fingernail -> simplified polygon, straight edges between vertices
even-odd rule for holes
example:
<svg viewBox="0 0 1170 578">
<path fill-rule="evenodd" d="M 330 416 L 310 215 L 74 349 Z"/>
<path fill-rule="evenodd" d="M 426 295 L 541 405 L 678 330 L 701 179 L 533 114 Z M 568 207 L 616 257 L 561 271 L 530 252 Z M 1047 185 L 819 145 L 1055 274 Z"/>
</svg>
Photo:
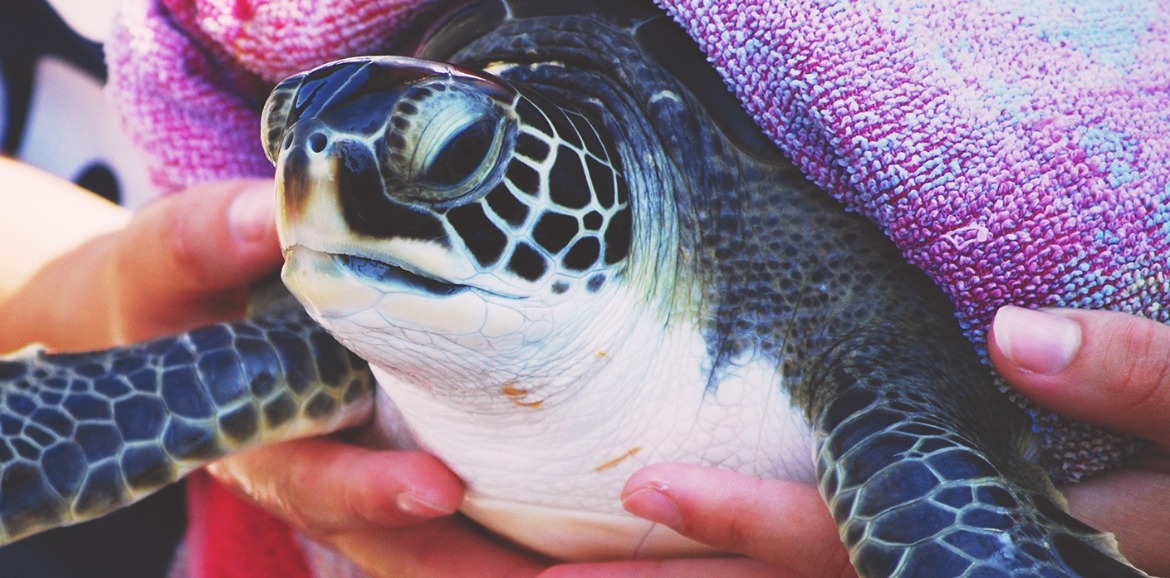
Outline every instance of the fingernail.
<svg viewBox="0 0 1170 578">
<path fill-rule="evenodd" d="M 275 221 L 275 195 L 272 183 L 265 183 L 250 186 L 237 196 L 230 206 L 228 216 L 232 233 L 236 240 L 245 243 L 252 243 L 265 239 L 273 228 Z"/>
<path fill-rule="evenodd" d="M 409 492 L 403 492 L 396 497 L 396 504 L 399 510 L 409 515 L 421 518 L 433 518 L 452 514 L 456 511 L 455 509 L 443 508 L 434 504 L 422 497 Z"/>
<path fill-rule="evenodd" d="M 669 487 L 664 484 L 656 483 L 651 483 L 622 497 L 623 505 L 627 511 L 638 516 L 674 529 L 681 527 L 683 519 L 677 504 L 668 494 Z"/>
<path fill-rule="evenodd" d="M 1038 374 L 1051 375 L 1059 373 L 1069 366 L 1081 347 L 1082 337 L 1079 325 L 1073 320 L 1053 313 L 1040 310 L 1031 310 L 1013 306 L 1005 306 L 998 311 L 993 322 L 993 329 L 998 347 L 1012 362 L 1024 369 Z"/>
</svg>

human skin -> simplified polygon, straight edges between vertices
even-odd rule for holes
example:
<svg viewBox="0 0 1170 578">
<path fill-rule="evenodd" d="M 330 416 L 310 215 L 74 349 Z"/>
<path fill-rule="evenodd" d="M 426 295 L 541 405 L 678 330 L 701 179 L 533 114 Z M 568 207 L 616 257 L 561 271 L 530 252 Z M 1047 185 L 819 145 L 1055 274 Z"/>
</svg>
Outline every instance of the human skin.
<svg viewBox="0 0 1170 578">
<path fill-rule="evenodd" d="M 675 464 L 648 466 L 630 478 L 621 496 L 627 509 L 739 557 L 556 565 L 500 543 L 455 513 L 464 492 L 461 482 L 436 459 L 423 453 L 371 450 L 326 437 L 278 444 L 219 461 L 208 468 L 214 476 L 247 499 L 289 521 L 295 527 L 353 559 L 373 576 L 768 576 L 828 578 L 855 576 L 815 487 Z M 101 347 L 163 335 L 205 323 L 242 316 L 247 285 L 278 267 L 280 257 L 274 230 L 271 181 L 238 181 L 210 184 L 156 201 L 133 216 L 92 203 L 69 184 L 40 175 L 30 182 L 40 190 L 60 187 L 60 202 L 77 202 L 80 211 L 111 211 L 96 224 L 82 223 L 71 238 L 30 257 L 10 242 L 0 245 L 0 263 L 31 262 L 20 268 L 0 268 L 0 351 L 37 341 L 59 350 Z M 991 355 L 1002 374 L 1033 399 L 1063 413 L 1150 439 L 1154 450 L 1126 467 L 1064 489 L 1074 515 L 1117 534 L 1123 550 L 1138 566 L 1155 574 L 1170 574 L 1170 559 L 1160 539 L 1170 531 L 1170 482 L 1165 451 L 1170 444 L 1170 328 L 1135 317 L 1111 313 L 1067 311 L 1038 313 L 1011 308 L 1000 311 L 991 333 Z M 61 203 L 49 208 L 20 204 L 23 197 L 0 197 L 8 208 L 0 219 L 34 224 L 61 211 Z M 5 173 L 24 169 L 0 163 L 0 183 Z"/>
</svg>

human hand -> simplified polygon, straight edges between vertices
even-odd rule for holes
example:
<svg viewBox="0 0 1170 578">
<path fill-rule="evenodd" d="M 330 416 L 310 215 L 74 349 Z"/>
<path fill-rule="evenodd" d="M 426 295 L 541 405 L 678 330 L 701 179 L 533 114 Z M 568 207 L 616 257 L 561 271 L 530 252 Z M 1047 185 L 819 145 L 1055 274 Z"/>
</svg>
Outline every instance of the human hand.
<svg viewBox="0 0 1170 578">
<path fill-rule="evenodd" d="M 182 193 L 162 198 L 140 210 L 124 228 L 95 237 L 45 263 L 8 298 L 0 301 L 0 352 L 38 341 L 56 351 L 100 348 L 174 333 L 200 325 L 241 316 L 249 284 L 274 270 L 281 261 L 274 225 L 274 195 L 271 180 L 225 182 L 198 186 Z M 67 215 L 72 207 L 83 211 L 88 205 L 76 206 L 71 202 L 58 208 Z M 45 185 L 63 187 L 69 183 L 62 181 Z"/>
<path fill-rule="evenodd" d="M 998 313 L 990 338 L 992 359 L 1003 376 L 1031 399 L 1064 415 L 1150 440 L 1155 448 L 1123 467 L 1062 488 L 1073 514 L 1099 529 L 1115 533 L 1123 553 L 1140 568 L 1157 575 L 1170 575 L 1170 561 L 1163 540 L 1170 531 L 1170 421 L 1170 327 L 1144 318 L 1116 313 L 1063 310 L 1042 314 L 1008 306 Z M 854 576 L 829 514 L 814 486 L 757 479 L 717 470 L 665 464 L 642 469 L 628 481 L 624 494 L 626 507 L 632 512 L 679 529 L 684 534 L 715 547 L 749 556 L 802 577 L 821 578 Z"/>
<path fill-rule="evenodd" d="M 94 198 L 68 182 L 5 160 L 0 169 L 7 176 L 27 178 L 20 190 L 44 193 L 54 200 L 43 207 L 23 203 L 20 198 L 3 199 L 15 224 L 34 223 L 21 237 L 43 234 L 58 247 L 43 249 L 36 260 L 23 253 L 15 256 L 31 261 L 19 277 L 4 269 L 10 291 L 0 294 L 0 352 L 37 341 L 56 350 L 92 349 L 167 335 L 212 322 L 238 318 L 243 314 L 248 286 L 276 269 L 281 260 L 275 229 L 275 194 L 270 180 L 230 181 L 205 184 L 157 200 L 127 219 L 119 219 L 118 208 L 95 204 Z M 222 479 L 231 476 L 252 495 L 291 505 L 283 511 L 299 529 L 311 535 L 342 534 L 344 543 L 374 544 L 386 526 L 402 526 L 451 513 L 458 506 L 463 490 L 460 481 L 434 458 L 420 453 L 371 451 L 327 439 L 313 439 L 262 448 L 215 466 Z M 51 231 L 45 217 L 75 218 L 77 227 L 89 226 L 94 211 L 111 211 L 88 231 Z M 249 468 L 279 475 L 250 481 L 245 475 Z M 61 236 L 76 232 L 66 243 Z M 419 490 L 404 495 L 405 487 Z M 419 498 L 412 503 L 405 495 Z"/>
<path fill-rule="evenodd" d="M 1069 417 L 1149 440 L 1154 446 L 1122 467 L 1062 488 L 1074 515 L 1099 529 L 1115 533 L 1122 552 L 1137 566 L 1154 575 L 1170 575 L 1170 554 L 1165 547 L 1165 538 L 1170 532 L 1170 326 L 1122 313 L 1063 310 L 1032 311 L 1008 307 L 1000 310 L 991 330 L 991 356 L 1001 374 L 1014 386 L 1037 403 Z"/>
</svg>

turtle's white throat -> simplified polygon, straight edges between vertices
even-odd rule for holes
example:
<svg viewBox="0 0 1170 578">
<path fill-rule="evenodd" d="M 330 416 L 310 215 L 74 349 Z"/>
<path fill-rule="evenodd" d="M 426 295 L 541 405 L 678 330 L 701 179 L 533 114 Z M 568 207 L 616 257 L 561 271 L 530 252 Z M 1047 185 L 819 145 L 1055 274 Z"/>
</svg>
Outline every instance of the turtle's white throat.
<svg viewBox="0 0 1170 578">
<path fill-rule="evenodd" d="M 383 393 L 378 412 L 382 432 L 397 445 L 417 445 L 444 460 L 469 486 L 463 511 L 498 534 L 557 558 L 571 560 L 670 556 L 706 550 L 670 531 L 625 513 L 619 496 L 628 476 L 648 464 L 671 461 L 716 466 L 758 476 L 811 481 L 809 426 L 783 393 L 775 364 L 749 355 L 720 374 L 726 376 L 712 393 L 708 390 L 707 344 L 692 323 L 667 321 L 645 308 L 630 292 L 604 291 L 598 302 L 516 311 L 525 321 L 515 333 L 496 337 L 424 333 L 402 328 L 358 336 L 360 315 L 327 323 L 344 340 L 382 342 L 381 351 L 393 351 L 394 357 L 374 366 Z M 357 353 L 379 346 L 356 344 Z"/>
</svg>

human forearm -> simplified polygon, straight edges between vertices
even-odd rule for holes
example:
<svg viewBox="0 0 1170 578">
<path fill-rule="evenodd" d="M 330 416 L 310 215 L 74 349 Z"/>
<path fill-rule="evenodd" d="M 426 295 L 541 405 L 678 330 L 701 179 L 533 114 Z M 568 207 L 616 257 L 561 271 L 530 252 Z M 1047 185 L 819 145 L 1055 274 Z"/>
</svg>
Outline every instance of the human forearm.
<svg viewBox="0 0 1170 578">
<path fill-rule="evenodd" d="M 0 265 L 0 302 L 12 297 L 34 274 L 52 260 L 96 237 L 122 228 L 130 221 L 130 212 L 62 179 L 14 160 L 0 157 Z"/>
</svg>

